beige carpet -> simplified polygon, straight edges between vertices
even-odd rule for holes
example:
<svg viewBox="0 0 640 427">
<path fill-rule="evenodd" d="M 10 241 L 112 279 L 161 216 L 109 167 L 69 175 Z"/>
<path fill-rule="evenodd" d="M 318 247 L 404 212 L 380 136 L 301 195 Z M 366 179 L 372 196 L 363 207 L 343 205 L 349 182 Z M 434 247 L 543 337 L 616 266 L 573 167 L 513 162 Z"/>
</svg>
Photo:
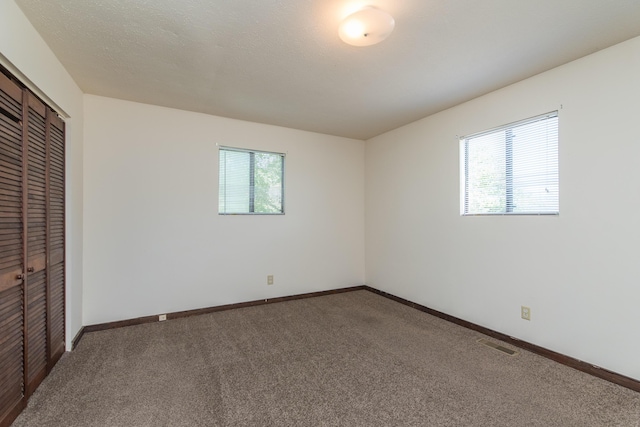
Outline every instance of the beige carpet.
<svg viewBox="0 0 640 427">
<path fill-rule="evenodd" d="M 86 334 L 75 352 L 65 355 L 32 398 L 13 427 L 38 426 L 356 426 L 640 426 L 640 394 L 571 369 L 522 350 L 512 357 L 476 342 L 484 336 L 363 290 L 340 294 L 227 311 L 181 319 Z"/>
</svg>

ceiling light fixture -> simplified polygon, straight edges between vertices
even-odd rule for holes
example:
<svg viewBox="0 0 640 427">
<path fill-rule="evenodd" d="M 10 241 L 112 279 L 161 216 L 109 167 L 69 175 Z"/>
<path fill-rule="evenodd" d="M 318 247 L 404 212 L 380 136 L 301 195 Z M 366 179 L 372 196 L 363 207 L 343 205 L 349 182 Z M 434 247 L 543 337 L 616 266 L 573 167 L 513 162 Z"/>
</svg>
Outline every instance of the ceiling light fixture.
<svg viewBox="0 0 640 427">
<path fill-rule="evenodd" d="M 346 17 L 342 22 L 339 28 L 339 37 L 346 43 L 355 46 L 368 46 L 376 44 L 382 41 L 388 37 L 394 29 L 395 23 L 394 18 L 387 13 L 378 9 L 368 6 Z"/>
</svg>

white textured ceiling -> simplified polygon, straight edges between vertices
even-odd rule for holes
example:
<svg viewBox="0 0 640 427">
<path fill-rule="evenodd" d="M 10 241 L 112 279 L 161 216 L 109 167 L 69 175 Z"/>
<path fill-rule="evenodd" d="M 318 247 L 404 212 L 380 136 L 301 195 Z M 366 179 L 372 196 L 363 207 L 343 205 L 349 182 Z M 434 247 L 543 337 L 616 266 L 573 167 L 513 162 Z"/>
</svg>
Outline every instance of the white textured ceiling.
<svg viewBox="0 0 640 427">
<path fill-rule="evenodd" d="M 85 93 L 105 96 L 341 136 L 366 139 L 625 40 L 640 35 L 640 0 L 373 0 L 367 1 L 309 0 L 15 0 Z M 358 48 L 344 44 L 338 37 L 338 22 L 351 11 L 362 5 L 372 5 L 392 14 L 397 22 L 393 34 L 379 45 Z"/>
</svg>

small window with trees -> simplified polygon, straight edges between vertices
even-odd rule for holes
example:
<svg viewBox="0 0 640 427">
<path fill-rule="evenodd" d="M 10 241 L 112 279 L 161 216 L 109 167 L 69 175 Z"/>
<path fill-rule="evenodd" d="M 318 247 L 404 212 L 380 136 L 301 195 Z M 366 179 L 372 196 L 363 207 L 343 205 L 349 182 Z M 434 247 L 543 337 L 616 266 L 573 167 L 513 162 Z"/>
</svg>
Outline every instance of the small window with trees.
<svg viewBox="0 0 640 427">
<path fill-rule="evenodd" d="M 506 125 L 501 127 L 464 137 L 460 139 L 461 187 L 461 215 L 499 215 L 522 214 L 538 215 L 559 213 L 558 125 L 558 115 L 557 111 Z"/>
<path fill-rule="evenodd" d="M 234 148 L 222 147 L 219 150 L 219 214 L 223 215 L 232 214 L 284 214 L 284 154 Z"/>
</svg>

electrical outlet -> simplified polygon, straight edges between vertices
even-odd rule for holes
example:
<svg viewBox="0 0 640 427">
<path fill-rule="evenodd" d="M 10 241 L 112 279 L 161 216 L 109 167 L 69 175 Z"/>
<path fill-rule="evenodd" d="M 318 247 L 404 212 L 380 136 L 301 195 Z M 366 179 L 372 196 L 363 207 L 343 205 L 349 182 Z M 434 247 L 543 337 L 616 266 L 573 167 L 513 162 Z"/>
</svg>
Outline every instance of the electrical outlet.
<svg viewBox="0 0 640 427">
<path fill-rule="evenodd" d="M 522 319 L 527 320 L 531 320 L 531 313 L 530 308 L 525 306 L 521 306 L 521 315 Z"/>
<path fill-rule="evenodd" d="M 161 321 L 165 321 L 167 320 L 167 316 L 166 314 L 162 314 L 158 316 L 158 320 Z"/>
<path fill-rule="evenodd" d="M 273 285 L 274 283 L 274 276 L 272 275 L 268 275 L 267 278 L 267 284 L 269 285 Z"/>
</svg>

